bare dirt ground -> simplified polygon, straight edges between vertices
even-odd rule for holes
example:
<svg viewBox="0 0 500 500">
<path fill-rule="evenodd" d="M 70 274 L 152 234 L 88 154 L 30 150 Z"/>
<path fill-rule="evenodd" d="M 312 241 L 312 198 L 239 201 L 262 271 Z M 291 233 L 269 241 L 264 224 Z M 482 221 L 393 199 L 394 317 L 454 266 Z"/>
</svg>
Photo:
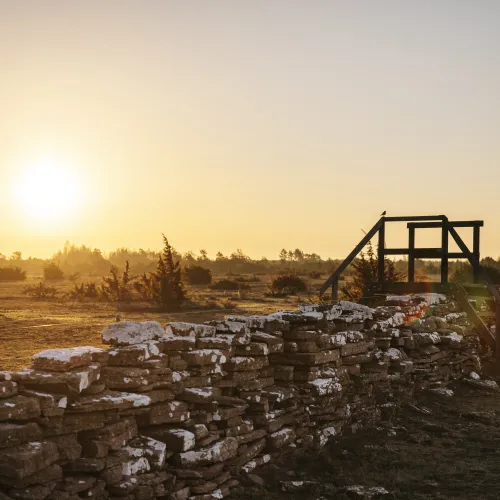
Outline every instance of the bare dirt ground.
<svg viewBox="0 0 500 500">
<path fill-rule="evenodd" d="M 272 298 L 264 296 L 272 276 L 261 276 L 261 282 L 251 283 L 249 291 L 235 292 L 214 291 L 202 286 L 187 286 L 188 297 L 193 301 L 184 311 L 173 313 L 164 313 L 156 311 L 147 304 L 134 302 L 126 304 L 109 303 L 88 299 L 81 301 L 66 298 L 62 296 L 74 286 L 68 280 L 50 283 L 58 289 L 60 297 L 54 299 L 36 300 L 22 294 L 22 288 L 26 285 L 37 284 L 38 280 L 32 277 L 24 282 L 8 282 L 0 283 L 0 371 L 17 369 L 28 366 L 32 355 L 44 349 L 84 345 L 101 346 L 101 330 L 115 319 L 119 313 L 121 320 L 141 321 L 154 320 L 163 324 L 169 321 L 203 322 L 208 320 L 221 319 L 228 314 L 263 314 L 285 309 L 294 309 L 298 304 L 312 299 L 323 280 L 310 280 L 311 292 L 298 297 Z M 213 276 L 215 280 L 227 276 Z"/>
<path fill-rule="evenodd" d="M 473 500 L 500 499 L 500 394 L 487 392 L 462 383 L 453 387 L 455 393 L 452 398 L 422 393 L 418 399 L 417 408 L 430 410 L 428 414 L 407 406 L 389 421 L 357 434 L 334 439 L 320 453 L 313 454 L 296 451 L 283 456 L 278 462 L 255 471 L 265 482 L 265 486 L 248 485 L 238 491 L 236 498 L 242 500 L 259 498 L 264 499 L 330 499 L 369 498 L 346 492 L 346 486 L 384 487 L 390 494 L 370 498 L 399 499 L 442 499 Z M 284 492 L 282 481 L 312 481 L 295 492 Z"/>
</svg>

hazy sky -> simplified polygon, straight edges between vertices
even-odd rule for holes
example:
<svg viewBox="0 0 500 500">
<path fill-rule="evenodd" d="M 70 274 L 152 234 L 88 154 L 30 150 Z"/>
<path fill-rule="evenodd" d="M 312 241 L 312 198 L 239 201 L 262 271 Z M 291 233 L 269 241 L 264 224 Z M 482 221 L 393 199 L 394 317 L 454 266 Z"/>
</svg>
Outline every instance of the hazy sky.
<svg viewBox="0 0 500 500">
<path fill-rule="evenodd" d="M 109 250 L 120 246 L 160 248 L 162 231 L 179 251 L 207 249 L 210 255 L 240 248 L 253 257 L 276 257 L 281 247 L 296 247 L 325 256 L 344 257 L 385 209 L 392 215 L 444 213 L 453 219 L 484 219 L 483 254 L 500 255 L 500 29 L 500 2 L 496 0 L 372 0 L 326 1 L 260 0 L 100 1 L 1 0 L 0 15 L 0 253 L 8 254 L 19 248 L 26 255 L 49 256 L 67 240 Z M 40 219 L 18 200 L 25 186 L 43 206 L 43 192 L 62 206 L 62 217 Z M 72 186 L 61 179 L 28 182 L 36 166 L 47 157 L 71 174 Z M 390 235 L 390 247 L 402 244 L 407 235 L 402 230 Z M 52 198 L 54 186 L 68 195 Z M 417 239 L 417 244 L 429 244 L 428 238 Z"/>
</svg>

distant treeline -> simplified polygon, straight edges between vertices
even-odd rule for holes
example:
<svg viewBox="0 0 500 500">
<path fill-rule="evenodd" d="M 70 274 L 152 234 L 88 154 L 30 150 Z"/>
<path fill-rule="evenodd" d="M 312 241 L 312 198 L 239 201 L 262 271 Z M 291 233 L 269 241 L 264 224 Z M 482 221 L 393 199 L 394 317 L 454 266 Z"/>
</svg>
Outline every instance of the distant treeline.
<svg viewBox="0 0 500 500">
<path fill-rule="evenodd" d="M 67 242 L 62 250 L 55 253 L 50 259 L 24 258 L 20 252 L 15 252 L 9 257 L 0 254 L 0 267 L 17 267 L 29 274 L 42 274 L 44 266 L 50 262 L 56 263 L 67 276 L 77 273 L 82 275 L 103 276 L 108 274 L 111 266 L 123 269 L 128 261 L 131 273 L 136 275 L 155 271 L 158 262 L 159 252 L 151 250 L 120 248 L 107 254 L 85 245 L 78 246 Z M 333 272 L 343 260 L 339 259 L 324 259 L 317 253 L 308 254 L 299 249 L 291 250 L 282 249 L 276 259 L 252 259 L 239 248 L 228 256 L 218 252 L 214 258 L 209 258 L 206 250 L 201 250 L 196 254 L 190 251 L 182 254 L 173 249 L 173 257 L 183 268 L 195 266 L 200 266 L 211 270 L 212 274 L 276 274 L 286 269 L 298 274 L 316 274 L 325 276 Z M 440 274 L 440 262 L 417 260 L 415 267 L 417 278 L 421 280 Z M 450 262 L 450 275 L 466 276 L 470 271 L 470 266 L 463 262 Z M 488 257 L 482 260 L 482 264 L 488 267 L 500 270 L 500 261 Z M 407 274 L 407 260 L 394 260 L 395 270 Z"/>
</svg>

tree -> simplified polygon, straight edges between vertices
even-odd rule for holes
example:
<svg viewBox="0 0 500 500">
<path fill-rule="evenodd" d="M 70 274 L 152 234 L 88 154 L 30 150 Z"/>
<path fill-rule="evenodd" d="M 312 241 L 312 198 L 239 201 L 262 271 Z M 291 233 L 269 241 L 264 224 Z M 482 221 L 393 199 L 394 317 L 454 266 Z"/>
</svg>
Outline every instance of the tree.
<svg viewBox="0 0 500 500">
<path fill-rule="evenodd" d="M 11 256 L 10 259 L 11 260 L 18 261 L 22 260 L 22 252 L 20 251 L 14 251 Z"/>
<path fill-rule="evenodd" d="M 163 235 L 164 247 L 158 258 L 157 268 L 155 272 L 149 274 L 149 277 L 144 273 L 140 281 L 136 284 L 136 288 L 145 299 L 151 300 L 158 304 L 161 309 L 167 311 L 171 311 L 178 310 L 186 298 L 186 294 L 183 287 L 181 276 L 181 269 L 179 261 L 174 262 L 174 252 L 165 235 Z"/>
<path fill-rule="evenodd" d="M 359 257 L 351 265 L 352 271 L 351 275 L 352 281 L 342 286 L 341 291 L 350 299 L 355 300 L 362 297 L 367 285 L 378 281 L 378 260 L 375 256 L 371 242 L 368 242 L 366 254 L 362 251 Z M 395 282 L 402 281 L 405 275 L 397 270 L 393 261 L 385 258 L 384 265 L 384 281 Z"/>
<path fill-rule="evenodd" d="M 283 264 L 286 263 L 286 262 L 288 258 L 288 254 L 287 250 L 283 248 L 280 252 L 279 254 L 279 258 L 280 260 Z"/>
<path fill-rule="evenodd" d="M 300 262 L 304 260 L 304 254 L 301 250 L 297 248 L 294 252 L 294 257 L 296 261 Z"/>
</svg>

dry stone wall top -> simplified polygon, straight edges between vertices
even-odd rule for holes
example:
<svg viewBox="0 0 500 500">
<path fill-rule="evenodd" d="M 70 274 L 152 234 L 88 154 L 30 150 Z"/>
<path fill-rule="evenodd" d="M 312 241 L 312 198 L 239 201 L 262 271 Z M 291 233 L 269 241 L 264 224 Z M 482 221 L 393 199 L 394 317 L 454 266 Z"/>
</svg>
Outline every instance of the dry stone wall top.
<svg viewBox="0 0 500 500">
<path fill-rule="evenodd" d="M 471 381 L 479 384 L 478 340 L 466 318 L 453 301 L 441 295 L 427 294 L 412 296 L 389 296 L 382 306 L 374 308 L 343 301 L 334 305 L 308 304 L 294 310 L 263 316 L 228 316 L 226 320 L 197 324 L 175 322 L 170 324 L 122 322 L 113 323 L 102 332 L 103 342 L 111 345 L 108 350 L 82 346 L 71 349 L 51 349 L 34 355 L 31 367 L 14 373 L 0 372 L 0 500 L 76 500 L 82 498 L 135 499 L 165 498 L 171 500 L 224 498 L 239 484 L 241 476 L 270 461 L 288 447 L 323 446 L 333 436 L 375 423 L 382 414 L 421 388 L 444 390 L 447 381 L 473 373 Z"/>
</svg>

